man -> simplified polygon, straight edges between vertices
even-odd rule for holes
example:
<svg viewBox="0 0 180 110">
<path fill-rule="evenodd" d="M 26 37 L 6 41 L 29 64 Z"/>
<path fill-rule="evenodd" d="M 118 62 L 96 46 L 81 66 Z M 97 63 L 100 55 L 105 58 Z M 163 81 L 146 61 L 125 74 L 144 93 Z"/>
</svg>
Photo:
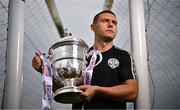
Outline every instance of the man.
<svg viewBox="0 0 180 110">
<path fill-rule="evenodd" d="M 94 32 L 95 40 L 93 47 L 90 49 L 96 49 L 102 53 L 102 58 L 103 56 L 101 63 L 96 66 L 93 70 L 93 73 L 90 85 L 83 85 L 78 87 L 84 92 L 81 95 L 85 97 L 86 101 L 82 103 L 74 104 L 73 104 L 72 108 L 75 109 L 125 109 L 126 107 L 126 102 L 129 101 L 135 101 L 138 93 L 138 82 L 135 75 L 133 65 L 134 67 L 132 58 L 130 54 L 124 50 L 122 50 L 113 45 L 113 41 L 117 33 L 117 21 L 116 16 L 113 12 L 105 10 L 99 13 L 94 17 L 93 22 L 91 26 L 92 31 Z M 38 70 L 40 68 L 37 66 L 35 66 L 35 64 L 40 66 L 40 63 L 35 63 L 35 61 L 33 61 L 34 65 L 32 66 Z"/>
</svg>

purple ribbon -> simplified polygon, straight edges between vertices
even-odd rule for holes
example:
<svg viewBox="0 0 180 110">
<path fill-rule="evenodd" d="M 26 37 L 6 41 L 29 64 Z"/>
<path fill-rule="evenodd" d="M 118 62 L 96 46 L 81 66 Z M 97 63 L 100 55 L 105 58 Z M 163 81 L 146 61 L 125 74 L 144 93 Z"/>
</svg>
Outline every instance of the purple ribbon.
<svg viewBox="0 0 180 110">
<path fill-rule="evenodd" d="M 42 100 L 42 109 L 51 109 L 52 97 L 53 92 L 52 91 L 52 74 L 51 69 L 47 62 L 45 60 L 43 54 L 39 51 L 37 51 L 36 54 L 41 59 L 42 63 L 42 83 L 43 87 Z"/>
<path fill-rule="evenodd" d="M 89 85 L 91 82 L 93 72 L 93 68 L 98 64 L 101 62 L 102 58 L 101 53 L 99 51 L 95 50 L 91 50 L 87 56 L 88 57 L 92 56 L 91 57 L 89 64 L 86 68 L 85 72 L 84 83 L 85 85 Z M 97 57 L 98 54 L 100 57 L 100 59 L 98 63 L 96 63 Z"/>
</svg>

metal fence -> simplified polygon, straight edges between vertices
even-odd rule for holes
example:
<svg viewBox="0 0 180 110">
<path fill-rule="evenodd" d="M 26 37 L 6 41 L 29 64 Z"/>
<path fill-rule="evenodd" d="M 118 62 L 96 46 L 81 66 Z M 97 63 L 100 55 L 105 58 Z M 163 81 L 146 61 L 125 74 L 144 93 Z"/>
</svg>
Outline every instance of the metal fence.
<svg viewBox="0 0 180 110">
<path fill-rule="evenodd" d="M 5 75 L 5 71 L 6 71 L 5 67 L 6 61 L 6 50 L 7 34 L 7 26 L 8 22 L 7 24 L 8 20 L 7 22 L 8 16 L 8 1 L 4 0 L 1 0 L 0 3 L 0 107 L 2 106 L 2 102 L 4 89 Z"/>
<path fill-rule="evenodd" d="M 148 45 L 149 59 L 149 67 L 151 75 L 152 81 L 152 106 L 154 108 L 180 108 L 180 83 L 178 80 L 180 77 L 179 70 L 180 72 L 180 64 L 179 60 L 180 56 L 180 31 L 179 33 L 180 27 L 180 0 L 150 0 L 144 3 L 146 8 L 145 8 L 147 20 L 147 25 L 146 23 Z"/>
<path fill-rule="evenodd" d="M 180 77 L 179 70 L 180 72 L 180 61 L 179 63 L 180 55 L 180 12 L 180 0 L 144 0 L 144 4 L 147 36 L 148 48 L 148 62 L 150 78 L 150 84 L 151 104 L 154 109 L 180 108 L 180 82 L 178 81 Z M 24 79 L 22 91 L 22 99 L 21 108 L 41 108 L 41 81 L 40 74 L 33 70 L 31 66 L 31 60 L 35 50 L 38 48 L 42 48 L 43 50 L 47 50 L 49 46 L 58 39 L 58 33 L 53 23 L 44 0 L 27 0 L 25 3 L 25 21 L 24 44 L 23 71 L 23 77 Z M 114 0 L 112 10 L 117 13 L 119 24 L 119 29 L 118 36 L 115 41 L 115 44 L 119 47 L 130 51 L 130 39 L 129 16 L 129 4 L 128 0 Z M 0 0 L 0 107 L 2 107 L 3 95 L 4 89 L 6 57 L 7 28 L 8 16 L 8 0 Z M 53 104 L 54 108 L 62 108 L 69 109 L 70 105 L 63 105 L 54 103 Z"/>
<path fill-rule="evenodd" d="M 179 60 L 180 56 L 180 0 L 144 0 L 145 17 L 146 25 L 146 36 L 148 45 L 148 63 L 150 79 L 150 88 L 151 102 L 152 108 L 158 109 L 167 108 L 165 109 L 176 108 L 180 108 L 180 82 L 178 81 L 180 77 L 179 70 L 180 72 L 180 64 Z M 129 5 L 128 0 L 114 0 L 113 10 L 118 14 L 119 20 L 119 36 L 120 36 L 116 42 L 121 47 L 126 49 L 130 51 L 130 44 L 129 21 Z"/>
</svg>

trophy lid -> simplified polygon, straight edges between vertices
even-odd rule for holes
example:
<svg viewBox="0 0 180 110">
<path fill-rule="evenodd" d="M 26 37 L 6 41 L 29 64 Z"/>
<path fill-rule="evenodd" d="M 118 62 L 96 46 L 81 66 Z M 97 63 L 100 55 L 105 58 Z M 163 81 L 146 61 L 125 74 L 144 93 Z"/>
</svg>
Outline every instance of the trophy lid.
<svg viewBox="0 0 180 110">
<path fill-rule="evenodd" d="M 84 48 L 89 48 L 85 41 L 82 40 L 82 39 L 70 36 L 66 36 L 68 37 L 60 38 L 61 39 L 50 47 L 48 52 L 49 52 L 50 55 L 50 50 L 53 49 L 55 49 L 60 46 L 65 45 L 79 45 L 83 47 Z"/>
</svg>

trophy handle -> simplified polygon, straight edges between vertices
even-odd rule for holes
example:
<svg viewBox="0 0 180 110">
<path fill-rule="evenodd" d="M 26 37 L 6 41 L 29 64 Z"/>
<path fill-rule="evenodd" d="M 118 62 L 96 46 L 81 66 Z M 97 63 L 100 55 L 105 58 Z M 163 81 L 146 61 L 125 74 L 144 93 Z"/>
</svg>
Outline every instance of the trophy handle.
<svg viewBox="0 0 180 110">
<path fill-rule="evenodd" d="M 94 54 L 97 56 L 99 56 L 99 61 L 95 65 L 96 66 L 102 61 L 102 55 L 101 52 L 99 52 L 98 50 L 92 50 L 88 53 L 85 55 L 86 58 L 88 58 Z M 86 62 L 86 63 L 88 63 Z M 85 60 L 86 61 L 86 60 Z"/>
<path fill-rule="evenodd" d="M 99 56 L 99 61 L 94 65 L 97 66 L 102 60 L 102 56 L 101 52 L 100 52 L 96 50 L 97 51 L 95 51 L 97 56 Z"/>
</svg>

